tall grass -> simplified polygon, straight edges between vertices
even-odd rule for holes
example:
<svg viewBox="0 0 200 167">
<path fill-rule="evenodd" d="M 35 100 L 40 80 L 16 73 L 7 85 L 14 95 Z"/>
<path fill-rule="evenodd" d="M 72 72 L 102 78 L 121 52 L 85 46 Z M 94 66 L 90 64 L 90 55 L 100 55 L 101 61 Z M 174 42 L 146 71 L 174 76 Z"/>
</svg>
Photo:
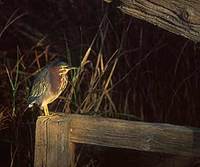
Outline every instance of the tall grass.
<svg viewBox="0 0 200 167">
<path fill-rule="evenodd" d="M 97 32 L 91 44 L 82 58 L 80 65 L 72 74 L 72 79 L 70 87 L 67 91 L 64 96 L 65 104 L 63 110 L 66 112 L 71 112 L 85 114 L 101 114 L 101 112 L 105 112 L 109 113 L 116 112 L 117 110 L 114 103 L 113 103 L 111 91 L 111 86 L 113 85 L 112 80 L 113 75 L 118 61 L 118 49 L 110 56 L 104 56 L 102 51 L 105 45 L 105 39 L 107 34 L 108 22 L 106 22 L 106 16 L 104 16 Z M 95 43 L 100 43 L 97 53 L 93 48 Z M 107 57 L 111 57 L 109 59 L 105 60 Z M 83 91 L 81 89 L 84 87 Z"/>
</svg>

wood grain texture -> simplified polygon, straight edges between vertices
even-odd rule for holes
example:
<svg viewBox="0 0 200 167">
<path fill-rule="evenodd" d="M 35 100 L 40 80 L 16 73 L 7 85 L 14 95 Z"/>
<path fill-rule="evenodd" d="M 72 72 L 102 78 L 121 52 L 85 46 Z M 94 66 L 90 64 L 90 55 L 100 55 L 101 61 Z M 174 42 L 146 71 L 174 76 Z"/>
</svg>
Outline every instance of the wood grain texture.
<svg viewBox="0 0 200 167">
<path fill-rule="evenodd" d="M 76 115 L 72 115 L 71 129 L 70 136 L 70 140 L 76 143 L 81 143 L 92 144 L 111 147 L 133 149 L 142 151 L 159 152 L 173 154 L 191 156 L 200 156 L 200 129 L 195 128 L 191 128 L 167 124 L 153 123 L 148 123 L 122 120 L 105 118 L 97 118 L 93 117 Z"/>
<path fill-rule="evenodd" d="M 36 138 L 35 145 L 35 150 L 34 165 L 35 167 L 39 167 L 39 166 L 43 167 L 47 166 L 46 161 L 46 156 L 45 156 L 47 152 L 46 145 L 47 147 L 47 139 L 46 132 L 47 126 L 47 122 L 44 122 L 40 119 L 38 119 L 36 125 L 36 133 L 35 140 Z"/>
<path fill-rule="evenodd" d="M 196 42 L 200 42 L 200 1 L 198 0 L 161 0 L 163 1 L 155 0 L 115 0 L 116 3 L 119 9 L 123 12 L 131 16 L 144 20 L 160 27 L 166 30 L 176 34 L 181 35 L 187 38 Z"/>
<path fill-rule="evenodd" d="M 91 144 L 102 146 L 121 148 L 133 149 L 141 151 L 156 152 L 167 153 L 176 155 L 193 156 L 200 157 L 200 129 L 196 128 L 179 126 L 159 123 L 150 123 L 131 121 L 98 117 L 78 115 L 76 113 L 71 115 L 43 116 L 38 118 L 36 128 L 35 158 L 35 167 L 68 167 L 73 166 L 74 158 L 74 143 Z"/>
<path fill-rule="evenodd" d="M 70 142 L 69 141 L 69 135 L 70 117 L 52 116 L 45 117 L 43 116 L 38 118 L 36 126 L 36 132 L 35 149 L 35 153 L 34 166 L 37 167 L 64 167 L 73 166 L 72 164 L 74 161 L 74 144 Z"/>
</svg>

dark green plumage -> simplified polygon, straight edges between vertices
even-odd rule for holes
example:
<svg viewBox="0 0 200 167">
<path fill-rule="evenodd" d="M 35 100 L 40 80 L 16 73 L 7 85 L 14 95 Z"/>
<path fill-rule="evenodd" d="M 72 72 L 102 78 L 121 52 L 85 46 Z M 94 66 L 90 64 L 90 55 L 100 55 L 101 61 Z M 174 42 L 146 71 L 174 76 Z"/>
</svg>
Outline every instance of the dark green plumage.
<svg viewBox="0 0 200 167">
<path fill-rule="evenodd" d="M 45 115 L 48 115 L 48 109 L 47 105 L 55 100 L 63 91 L 66 87 L 68 82 L 68 78 L 67 76 L 70 69 L 65 62 L 56 60 L 51 63 L 43 68 L 42 70 L 37 73 L 33 83 L 28 101 L 29 107 L 31 107 L 34 105 L 32 104 L 37 104 L 45 113 Z"/>
</svg>

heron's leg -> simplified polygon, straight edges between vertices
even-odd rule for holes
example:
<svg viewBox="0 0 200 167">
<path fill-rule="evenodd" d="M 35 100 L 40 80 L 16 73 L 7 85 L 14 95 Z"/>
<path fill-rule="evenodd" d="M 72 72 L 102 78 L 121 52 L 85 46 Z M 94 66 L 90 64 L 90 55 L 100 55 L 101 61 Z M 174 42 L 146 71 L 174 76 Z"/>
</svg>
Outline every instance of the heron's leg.
<svg viewBox="0 0 200 167">
<path fill-rule="evenodd" d="M 44 112 L 45 116 L 49 116 L 48 106 L 46 104 L 44 107 Z"/>
</svg>

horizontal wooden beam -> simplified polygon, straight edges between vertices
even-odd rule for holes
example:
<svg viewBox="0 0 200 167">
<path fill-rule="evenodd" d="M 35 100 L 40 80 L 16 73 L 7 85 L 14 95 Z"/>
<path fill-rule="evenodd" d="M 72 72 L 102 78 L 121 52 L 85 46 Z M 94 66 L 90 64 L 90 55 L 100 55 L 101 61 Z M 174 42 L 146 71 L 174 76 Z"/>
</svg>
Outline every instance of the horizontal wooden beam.
<svg viewBox="0 0 200 167">
<path fill-rule="evenodd" d="M 185 0 L 113 0 L 121 11 L 131 16 L 144 20 L 160 27 L 166 30 L 176 34 L 181 35 L 196 42 L 200 42 L 200 1 L 198 0 L 189 0 L 191 1 Z M 107 2 L 112 2 L 112 0 L 104 0 Z"/>
<path fill-rule="evenodd" d="M 93 144 L 103 146 L 132 149 L 143 151 L 156 152 L 166 153 L 173 154 L 189 156 L 200 156 L 200 129 L 173 125 L 168 124 L 156 123 L 150 123 L 130 121 L 115 119 L 96 117 L 77 115 L 71 115 L 71 121 L 70 136 L 70 141 L 77 143 L 89 144 Z"/>
</svg>

